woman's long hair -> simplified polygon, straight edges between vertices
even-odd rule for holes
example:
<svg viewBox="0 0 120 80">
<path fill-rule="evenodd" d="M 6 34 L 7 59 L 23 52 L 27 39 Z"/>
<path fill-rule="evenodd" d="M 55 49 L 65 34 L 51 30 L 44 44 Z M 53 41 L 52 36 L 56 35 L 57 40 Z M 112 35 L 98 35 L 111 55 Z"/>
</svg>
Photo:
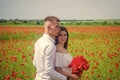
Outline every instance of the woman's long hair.
<svg viewBox="0 0 120 80">
<path fill-rule="evenodd" d="M 69 36 L 67 29 L 63 26 L 60 26 L 60 30 L 61 28 L 60 32 L 63 31 L 65 31 L 67 34 L 67 39 L 64 45 L 64 47 L 66 50 L 68 46 L 68 42 Z M 59 34 L 55 39 L 55 45 L 59 44 L 58 43 L 58 38 Z"/>
</svg>

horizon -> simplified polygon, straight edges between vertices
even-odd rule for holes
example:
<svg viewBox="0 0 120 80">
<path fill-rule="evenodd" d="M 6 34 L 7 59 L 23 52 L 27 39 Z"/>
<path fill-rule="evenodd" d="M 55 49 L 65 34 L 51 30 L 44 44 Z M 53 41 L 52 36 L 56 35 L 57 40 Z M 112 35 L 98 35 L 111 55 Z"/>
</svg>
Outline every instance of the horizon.
<svg viewBox="0 0 120 80">
<path fill-rule="evenodd" d="M 98 20 L 120 20 L 120 17 L 119 19 L 59 19 L 62 20 L 79 20 L 84 21 L 85 20 L 85 21 L 89 20 L 87 21 Z M 43 19 L 21 19 L 18 18 L 14 19 L 0 19 L 1 20 L 45 20 Z"/>
</svg>

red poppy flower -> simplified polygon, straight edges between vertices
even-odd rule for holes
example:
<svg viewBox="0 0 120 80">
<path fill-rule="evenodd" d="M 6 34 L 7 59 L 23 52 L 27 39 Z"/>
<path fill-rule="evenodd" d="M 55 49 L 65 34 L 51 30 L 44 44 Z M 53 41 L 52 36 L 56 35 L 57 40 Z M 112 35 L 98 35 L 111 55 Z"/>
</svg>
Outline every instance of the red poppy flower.
<svg viewBox="0 0 120 80">
<path fill-rule="evenodd" d="M 5 75 L 4 80 L 10 80 L 10 76 L 6 76 Z"/>
<path fill-rule="evenodd" d="M 17 72 L 13 71 L 12 72 L 12 76 L 15 77 L 17 76 Z"/>
</svg>

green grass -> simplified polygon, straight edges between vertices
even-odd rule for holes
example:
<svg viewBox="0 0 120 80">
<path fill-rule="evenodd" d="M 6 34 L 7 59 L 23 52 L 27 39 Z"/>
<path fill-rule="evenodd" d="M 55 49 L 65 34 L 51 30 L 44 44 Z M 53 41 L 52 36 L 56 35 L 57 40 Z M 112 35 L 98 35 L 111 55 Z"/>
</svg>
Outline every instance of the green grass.
<svg viewBox="0 0 120 80">
<path fill-rule="evenodd" d="M 26 80 L 28 75 L 28 80 L 33 80 L 33 77 L 35 73 L 35 69 L 32 64 L 33 52 L 33 41 L 29 41 L 23 40 L 25 41 L 17 40 L 8 40 L 10 41 L 1 42 L 5 44 L 2 46 L 1 47 L 1 48 L 4 47 L 1 52 L 0 58 L 1 60 L 1 64 L 2 62 L 1 66 L 0 79 L 3 80 L 4 77 L 6 76 L 10 76 L 10 80 L 15 80 L 17 78 L 21 78 L 22 80 Z M 13 76 L 12 71 L 13 73 L 13 71 L 17 73 L 16 76 Z M 21 73 L 24 72 L 24 74 Z"/>
<path fill-rule="evenodd" d="M 34 32 L 29 33 L 25 33 L 21 32 L 14 33 L 10 32 L 12 33 L 3 32 L 0 36 L 0 40 L 32 40 L 39 39 L 37 38 L 41 36 L 41 34 L 33 33 Z"/>
<path fill-rule="evenodd" d="M 71 38 L 70 39 L 69 46 L 70 44 L 69 48 L 68 48 L 71 53 L 72 56 L 82 55 L 87 58 L 90 62 L 90 69 L 88 71 L 84 71 L 84 72 L 82 79 L 85 80 L 106 80 L 110 78 L 111 80 L 115 79 L 113 80 L 119 80 L 120 78 L 120 64 L 118 68 L 116 68 L 117 66 L 120 62 L 120 50 L 117 49 L 120 48 L 120 38 L 118 34 L 119 33 L 111 33 L 113 34 L 105 33 L 98 34 L 94 33 L 86 33 L 80 34 L 82 33 L 77 33 L 75 34 L 70 34 Z M 89 77 L 89 79 L 84 79 L 87 77 Z M 111 55 L 111 57 L 108 57 L 108 55 Z M 99 64 L 96 64 L 97 63 Z"/>
<path fill-rule="evenodd" d="M 90 66 L 89 70 L 83 72 L 81 79 L 82 80 L 120 80 L 120 33 L 116 32 L 108 33 L 79 33 L 75 32 L 77 33 L 70 33 L 69 43 L 68 50 L 69 52 L 73 57 L 79 55 L 83 55 L 89 62 Z M 11 33 L 5 33 L 1 35 L 0 36 L 0 55 L 0 80 L 3 80 L 5 76 L 11 77 L 10 78 L 10 80 L 16 80 L 16 78 L 19 78 L 23 80 L 33 80 L 35 75 L 35 68 L 32 63 L 32 61 L 34 53 L 34 44 L 37 39 L 41 36 L 41 34 L 33 33 L 26 34 L 22 33 L 15 33 L 17 34 Z"/>
</svg>

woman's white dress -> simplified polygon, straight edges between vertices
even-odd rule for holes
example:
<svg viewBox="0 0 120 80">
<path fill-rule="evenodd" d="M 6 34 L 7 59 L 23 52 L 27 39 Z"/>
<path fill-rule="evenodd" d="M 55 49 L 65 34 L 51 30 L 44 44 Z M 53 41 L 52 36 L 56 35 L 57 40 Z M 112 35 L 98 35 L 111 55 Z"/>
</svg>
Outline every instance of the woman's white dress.
<svg viewBox="0 0 120 80">
<path fill-rule="evenodd" d="M 55 63 L 55 67 L 61 67 L 63 71 L 70 73 L 71 73 L 71 68 L 68 67 L 68 66 L 71 62 L 73 58 L 69 53 L 66 53 L 56 52 L 56 58 Z"/>
</svg>

